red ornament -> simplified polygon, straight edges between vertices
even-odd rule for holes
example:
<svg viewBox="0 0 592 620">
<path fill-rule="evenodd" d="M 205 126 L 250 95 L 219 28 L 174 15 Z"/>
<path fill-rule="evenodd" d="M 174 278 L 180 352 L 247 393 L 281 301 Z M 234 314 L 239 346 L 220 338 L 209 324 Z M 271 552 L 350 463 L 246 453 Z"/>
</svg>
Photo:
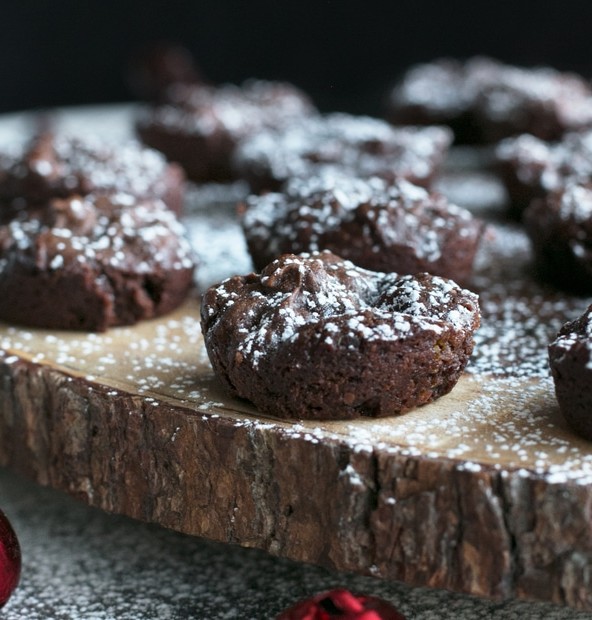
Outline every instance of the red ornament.
<svg viewBox="0 0 592 620">
<path fill-rule="evenodd" d="M 320 594 L 300 602 L 281 613 L 275 620 L 329 620 L 333 619 L 348 620 L 405 620 L 404 616 L 397 611 L 390 603 L 377 597 L 362 595 L 355 595 L 343 588 L 338 588 Z"/>
<path fill-rule="evenodd" d="M 5 605 L 18 583 L 20 577 L 21 567 L 21 553 L 19 543 L 15 533 L 10 523 L 2 511 L 0 511 L 0 608 Z"/>
</svg>

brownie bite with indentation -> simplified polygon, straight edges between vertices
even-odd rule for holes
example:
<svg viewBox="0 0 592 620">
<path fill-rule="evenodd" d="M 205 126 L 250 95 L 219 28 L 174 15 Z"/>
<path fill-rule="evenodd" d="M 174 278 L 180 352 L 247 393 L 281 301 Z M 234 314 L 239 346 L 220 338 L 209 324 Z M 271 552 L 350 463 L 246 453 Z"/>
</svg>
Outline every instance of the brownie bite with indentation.
<svg viewBox="0 0 592 620">
<path fill-rule="evenodd" d="M 284 255 L 271 263 L 259 274 L 232 277 L 210 288 L 202 298 L 201 321 L 205 345 L 215 373 L 230 394 L 251 401 L 261 413 L 280 418 L 301 419 L 349 419 L 361 416 L 385 416 L 401 413 L 434 400 L 452 389 L 463 371 L 473 348 L 473 335 L 480 321 L 477 296 L 447 279 L 424 274 L 402 276 L 364 270 L 328 252 L 298 255 Z"/>
<path fill-rule="evenodd" d="M 322 174 L 308 179 L 295 179 L 287 184 L 283 192 L 250 196 L 246 201 L 241 221 L 254 266 L 259 269 L 281 254 L 329 250 L 365 269 L 406 274 L 424 271 L 453 279 L 464 284 L 470 280 L 475 256 L 485 225 L 468 211 L 450 203 L 439 193 L 431 192 L 403 180 L 390 184 L 379 178 L 359 179 L 340 174 Z"/>
<path fill-rule="evenodd" d="M 166 103 L 144 110 L 136 124 L 137 132 L 144 143 L 164 153 L 168 159 L 182 165 L 191 180 L 199 182 L 232 180 L 236 178 L 231 162 L 237 144 L 246 138 L 270 127 L 280 127 L 297 119 L 318 114 L 309 97 L 292 84 L 257 80 L 249 80 L 240 86 L 236 85 L 207 86 L 203 85 L 175 84 L 168 89 Z"/>
<path fill-rule="evenodd" d="M 452 134 L 447 127 L 393 127 L 381 120 L 369 117 L 335 113 L 288 125 L 281 129 L 261 132 L 244 141 L 236 151 L 235 163 L 239 176 L 247 180 L 253 192 L 276 191 L 287 181 L 293 178 L 304 178 L 317 174 L 320 169 L 341 170 L 354 176 L 365 177 L 377 176 L 389 181 L 403 178 L 422 186 L 430 186 L 439 173 L 452 139 Z"/>
</svg>

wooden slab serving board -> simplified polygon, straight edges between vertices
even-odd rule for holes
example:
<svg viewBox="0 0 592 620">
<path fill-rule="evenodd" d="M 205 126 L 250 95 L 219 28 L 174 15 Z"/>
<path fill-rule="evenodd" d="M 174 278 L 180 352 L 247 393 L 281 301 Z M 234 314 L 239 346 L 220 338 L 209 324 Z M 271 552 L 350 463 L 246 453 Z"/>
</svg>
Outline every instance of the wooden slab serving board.
<svg viewBox="0 0 592 620">
<path fill-rule="evenodd" d="M 100 508 L 214 540 L 260 548 L 277 555 L 338 569 L 495 598 L 520 597 L 551 601 L 592 610 L 592 445 L 569 432 L 559 414 L 546 362 L 546 346 L 563 322 L 580 314 L 591 300 L 567 297 L 538 285 L 531 275 L 528 242 L 518 226 L 496 222 L 502 194 L 491 176 L 461 168 L 443 179 L 442 190 L 493 220 L 479 259 L 474 285 L 481 295 L 483 321 L 472 362 L 456 388 L 437 402 L 397 418 L 324 423 L 286 422 L 259 416 L 251 405 L 225 396 L 213 375 L 205 353 L 198 320 L 198 293 L 174 314 L 133 327 L 113 329 L 104 334 L 68 333 L 0 325 L 0 463 Z M 220 278 L 251 268 L 231 205 L 241 187 L 194 189 L 188 200 L 187 225 L 203 264 L 197 274 L 197 290 Z M 97 117 L 119 138 L 127 133 L 133 108 L 104 108 L 63 112 L 58 119 L 69 130 Z M 26 117 L 0 121 L 0 138 L 15 135 Z"/>
</svg>

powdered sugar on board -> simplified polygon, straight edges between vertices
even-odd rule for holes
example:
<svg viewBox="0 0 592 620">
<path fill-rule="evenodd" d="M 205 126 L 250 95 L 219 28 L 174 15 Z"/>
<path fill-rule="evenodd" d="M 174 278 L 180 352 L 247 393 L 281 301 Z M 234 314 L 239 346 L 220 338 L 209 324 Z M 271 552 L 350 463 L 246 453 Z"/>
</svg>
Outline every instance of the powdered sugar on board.
<svg viewBox="0 0 592 620">
<path fill-rule="evenodd" d="M 187 195 L 185 223 L 193 246 L 198 256 L 199 264 L 196 274 L 196 282 L 199 290 L 201 291 L 231 275 L 250 273 L 253 268 L 242 231 L 238 225 L 236 209 L 239 202 L 247 196 L 247 187 L 241 183 L 227 185 L 211 184 L 200 186 L 191 186 Z"/>
</svg>

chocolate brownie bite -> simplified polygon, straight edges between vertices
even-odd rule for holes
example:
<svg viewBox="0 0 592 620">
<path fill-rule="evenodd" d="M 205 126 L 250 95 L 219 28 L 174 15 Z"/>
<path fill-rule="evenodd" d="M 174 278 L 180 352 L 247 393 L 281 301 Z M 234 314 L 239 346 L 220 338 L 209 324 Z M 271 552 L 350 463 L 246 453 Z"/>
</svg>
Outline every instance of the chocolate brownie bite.
<svg viewBox="0 0 592 620">
<path fill-rule="evenodd" d="M 501 177 L 506 187 L 510 201 L 510 212 L 517 218 L 521 217 L 522 212 L 534 198 L 544 197 L 551 191 L 557 190 L 570 179 L 580 182 L 592 181 L 592 129 L 566 133 L 559 142 L 548 143 L 528 134 L 502 140 L 496 149 L 496 158 Z"/>
<path fill-rule="evenodd" d="M 287 184 L 283 192 L 249 196 L 246 202 L 242 223 L 248 248 L 256 268 L 261 268 L 282 254 L 329 250 L 369 270 L 411 274 L 424 271 L 466 283 L 470 280 L 474 259 L 485 225 L 468 211 L 449 203 L 444 196 L 401 180 L 390 184 L 379 178 L 361 179 L 325 171 L 325 174 L 309 178 L 294 179 Z"/>
<path fill-rule="evenodd" d="M 342 113 L 334 113 L 309 119 L 304 122 L 294 123 L 278 130 L 260 132 L 241 143 L 236 152 L 235 165 L 241 177 L 245 178 L 254 192 L 279 190 L 287 180 L 297 177 L 304 178 L 318 173 L 320 168 L 342 170 L 349 174 L 362 177 L 378 176 L 389 181 L 399 178 L 403 178 L 422 186 L 430 186 L 438 174 L 452 139 L 450 129 L 442 127 L 393 127 L 381 120 L 364 116 L 355 116 Z"/>
<path fill-rule="evenodd" d="M 523 219 L 527 233 L 531 241 L 537 269 L 541 277 L 558 287 L 575 293 L 588 294 L 592 292 L 592 183 L 585 184 L 569 181 L 564 188 L 551 192 L 543 199 L 535 199 L 524 213 Z"/>
<path fill-rule="evenodd" d="M 139 320 L 155 317 L 170 311 L 183 301 L 192 285 L 194 265 L 193 256 L 182 225 L 161 200 L 136 198 L 128 194 L 96 195 L 90 194 L 84 197 L 54 198 L 46 204 L 20 209 L 12 220 L 0 226 L 0 320 L 38 327 L 75 330 L 102 331 L 112 326 L 132 324 Z"/>
<path fill-rule="evenodd" d="M 548 347 L 549 363 L 554 383 L 556 396 L 561 413 L 571 428 L 578 434 L 588 440 L 592 440 L 592 306 L 589 306 L 585 312 L 575 320 L 567 323 L 561 328 L 557 337 Z"/>
<path fill-rule="evenodd" d="M 474 103 L 482 81 L 489 80 L 501 66 L 499 62 L 483 57 L 477 57 L 465 62 L 457 59 L 443 58 L 411 67 L 387 94 L 385 114 L 388 121 L 396 125 L 447 125 L 453 130 L 456 143 L 471 144 L 483 141 L 479 127 L 474 123 L 473 112 Z"/>
<path fill-rule="evenodd" d="M 510 66 L 505 66 L 502 70 L 498 70 L 493 79 L 483 81 L 474 104 L 475 123 L 481 128 L 485 141 L 495 142 L 507 137 L 523 133 L 529 133 L 541 139 L 549 141 L 558 140 L 565 133 L 592 125 L 592 89 L 586 80 L 576 74 L 558 71 L 549 67 L 526 68 Z"/>
<path fill-rule="evenodd" d="M 549 67 L 522 67 L 507 65 L 485 57 L 475 57 L 464 61 L 441 59 L 411 68 L 387 96 L 386 116 L 393 123 L 411 122 L 422 124 L 440 123 L 449 125 L 455 130 L 456 142 L 481 143 L 494 143 L 504 138 L 523 133 L 529 133 L 544 140 L 557 140 L 565 133 L 592 125 L 592 89 L 585 79 L 573 73 L 558 71 Z"/>
<path fill-rule="evenodd" d="M 387 105 L 387 115 L 390 121 L 396 124 L 426 125 L 435 124 L 445 124 L 452 125 L 466 113 L 470 104 L 464 93 L 465 77 L 464 67 L 461 61 L 450 58 L 442 58 L 432 62 L 413 66 L 407 70 L 401 79 L 388 94 Z"/>
<path fill-rule="evenodd" d="M 167 103 L 147 109 L 138 120 L 136 129 L 143 142 L 165 154 L 169 160 L 180 163 L 191 180 L 199 182 L 210 181 L 227 181 L 236 178 L 230 162 L 239 141 L 266 128 L 282 126 L 296 119 L 317 114 L 316 109 L 304 93 L 291 84 L 256 80 L 249 80 L 240 86 L 232 85 L 213 86 L 177 84 L 168 89 Z"/>
<path fill-rule="evenodd" d="M 398 414 L 427 403 L 450 391 L 463 371 L 473 348 L 473 334 L 480 322 L 477 296 L 449 280 L 424 274 L 402 276 L 364 270 L 328 252 L 297 255 L 284 255 L 271 263 L 259 274 L 232 277 L 208 289 L 202 299 L 201 320 L 206 348 L 216 375 L 231 394 L 251 401 L 261 413 L 280 418 L 303 419 L 349 419 L 361 416 L 384 416 Z"/>
<path fill-rule="evenodd" d="M 160 199 L 173 211 L 178 214 L 182 212 L 185 186 L 185 177 L 181 167 L 168 163 L 161 154 L 134 141 L 119 144 L 107 143 L 96 137 L 73 137 L 45 132 L 38 135 L 21 149 L 0 158 L 0 213 L 10 218 L 13 211 L 32 204 L 43 204 L 53 198 L 65 198 L 73 195 L 84 196 L 92 193 L 98 195 L 128 194 L 141 199 Z"/>
</svg>

